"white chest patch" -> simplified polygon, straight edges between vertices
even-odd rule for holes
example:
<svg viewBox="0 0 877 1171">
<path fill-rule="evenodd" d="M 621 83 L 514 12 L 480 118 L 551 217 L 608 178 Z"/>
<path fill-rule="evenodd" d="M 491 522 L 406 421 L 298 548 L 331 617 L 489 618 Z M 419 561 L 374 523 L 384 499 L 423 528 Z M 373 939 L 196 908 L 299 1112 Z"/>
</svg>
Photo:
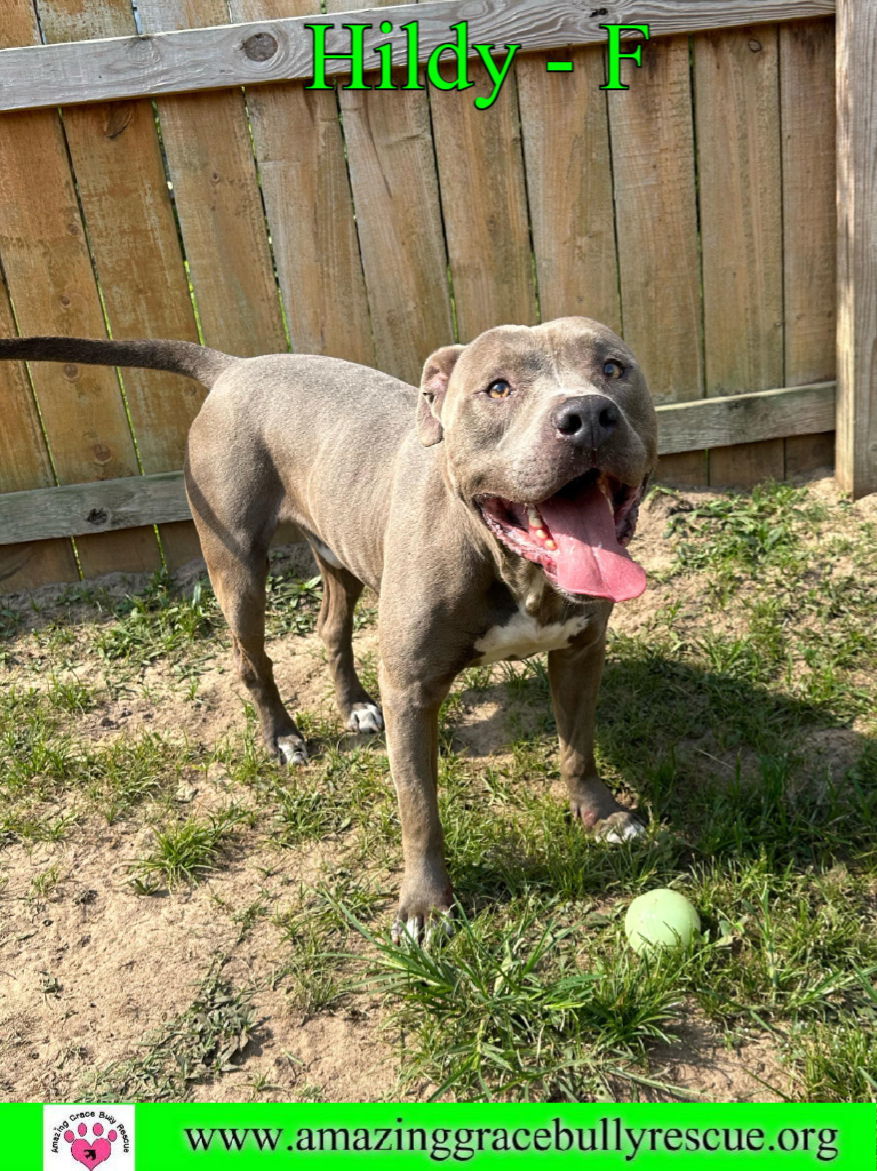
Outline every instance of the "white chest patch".
<svg viewBox="0 0 877 1171">
<path fill-rule="evenodd" d="M 519 610 L 506 624 L 489 629 L 482 638 L 477 641 L 474 648 L 480 655 L 477 664 L 483 665 L 507 659 L 522 659 L 536 653 L 565 648 L 573 637 L 581 632 L 591 620 L 589 616 L 579 616 L 562 623 L 542 624 L 523 610 Z"/>
</svg>

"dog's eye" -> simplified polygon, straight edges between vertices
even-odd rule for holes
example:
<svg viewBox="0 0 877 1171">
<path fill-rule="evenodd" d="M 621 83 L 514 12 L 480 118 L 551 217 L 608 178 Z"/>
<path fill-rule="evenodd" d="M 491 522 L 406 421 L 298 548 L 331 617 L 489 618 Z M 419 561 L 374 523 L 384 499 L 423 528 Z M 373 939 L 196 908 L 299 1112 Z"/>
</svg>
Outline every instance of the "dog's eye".
<svg viewBox="0 0 877 1171">
<path fill-rule="evenodd" d="M 624 366 L 619 362 L 615 360 L 609 360 L 604 363 L 603 368 L 603 373 L 608 377 L 612 379 L 617 379 L 622 377 L 625 372 Z"/>
<path fill-rule="evenodd" d="M 508 397 L 511 392 L 511 387 L 507 380 L 502 379 L 498 379 L 491 382 L 486 389 L 488 396 L 495 399 L 502 399 Z"/>
</svg>

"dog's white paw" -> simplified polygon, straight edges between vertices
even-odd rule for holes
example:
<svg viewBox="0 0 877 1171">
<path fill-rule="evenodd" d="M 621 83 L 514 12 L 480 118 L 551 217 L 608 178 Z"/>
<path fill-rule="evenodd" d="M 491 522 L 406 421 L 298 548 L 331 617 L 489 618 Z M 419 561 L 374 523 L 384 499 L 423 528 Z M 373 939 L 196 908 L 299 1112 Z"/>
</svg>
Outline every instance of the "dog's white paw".
<svg viewBox="0 0 877 1171">
<path fill-rule="evenodd" d="M 596 835 L 599 839 L 608 843 L 619 844 L 635 839 L 645 834 L 646 830 L 644 825 L 627 813 L 617 813 L 606 819 L 602 826 L 597 828 Z"/>
<path fill-rule="evenodd" d="M 345 725 L 347 730 L 357 733 L 376 733 L 381 731 L 384 726 L 383 718 L 379 707 L 372 703 L 358 703 L 353 705 L 350 715 Z"/>
<path fill-rule="evenodd" d="M 454 932 L 453 914 L 452 910 L 445 910 L 427 917 L 416 915 L 405 919 L 397 918 L 391 927 L 391 940 L 397 947 L 406 938 L 422 947 L 427 947 L 434 939 L 449 938 Z"/>
<path fill-rule="evenodd" d="M 290 766 L 308 764 L 308 759 L 304 741 L 300 737 L 290 736 L 278 737 L 276 744 L 277 751 L 282 762 Z"/>
</svg>

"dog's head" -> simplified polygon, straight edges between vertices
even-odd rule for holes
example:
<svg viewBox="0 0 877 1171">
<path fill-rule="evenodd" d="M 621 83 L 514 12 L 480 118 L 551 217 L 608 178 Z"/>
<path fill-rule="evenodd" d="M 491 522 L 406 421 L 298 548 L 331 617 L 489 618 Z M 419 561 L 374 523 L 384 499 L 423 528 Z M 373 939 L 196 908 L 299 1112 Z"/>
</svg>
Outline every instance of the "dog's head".
<svg viewBox="0 0 877 1171">
<path fill-rule="evenodd" d="M 444 441 L 448 472 L 455 491 L 505 549 L 540 566 L 552 584 L 567 594 L 606 597 L 619 602 L 638 595 L 645 586 L 645 575 L 624 549 L 634 532 L 639 501 L 656 459 L 656 415 L 644 377 L 629 347 L 608 328 L 587 318 L 563 318 L 534 327 L 503 326 L 486 331 L 467 345 L 446 346 L 432 354 L 424 365 L 418 414 L 418 433 L 425 446 Z"/>
</svg>

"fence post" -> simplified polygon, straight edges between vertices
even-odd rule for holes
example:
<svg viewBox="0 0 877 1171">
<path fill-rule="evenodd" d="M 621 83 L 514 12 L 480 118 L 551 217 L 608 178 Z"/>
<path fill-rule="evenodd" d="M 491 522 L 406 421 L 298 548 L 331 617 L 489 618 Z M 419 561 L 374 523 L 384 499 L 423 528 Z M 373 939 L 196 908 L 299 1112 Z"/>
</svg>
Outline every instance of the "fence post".
<svg viewBox="0 0 877 1171">
<path fill-rule="evenodd" d="M 836 473 L 840 486 L 855 498 L 877 491 L 877 0 L 838 0 L 836 36 L 838 265 Z"/>
</svg>

